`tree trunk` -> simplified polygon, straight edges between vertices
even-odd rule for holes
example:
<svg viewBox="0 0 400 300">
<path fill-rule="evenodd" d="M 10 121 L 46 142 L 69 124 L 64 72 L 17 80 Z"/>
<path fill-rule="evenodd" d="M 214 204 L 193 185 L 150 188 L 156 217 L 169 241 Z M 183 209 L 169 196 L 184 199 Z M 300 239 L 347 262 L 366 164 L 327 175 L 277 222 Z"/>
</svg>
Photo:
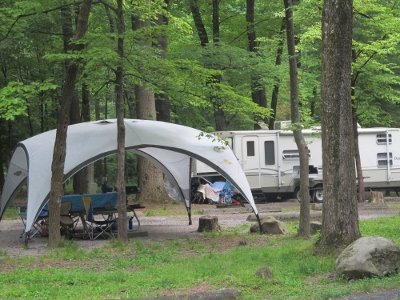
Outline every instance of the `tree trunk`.
<svg viewBox="0 0 400 300">
<path fill-rule="evenodd" d="M 141 192 L 140 195 L 140 199 L 146 202 L 165 202 L 168 198 L 164 186 L 163 173 L 147 159 L 142 157 L 138 157 L 139 188 Z M 155 102 L 154 93 L 146 90 L 145 87 L 137 86 L 135 90 L 137 102 L 137 114 L 139 119 L 155 120 L 156 111 L 155 110 Z"/>
<path fill-rule="evenodd" d="M 352 121 L 354 136 L 354 145 L 355 153 L 356 171 L 358 186 L 358 202 L 360 203 L 365 202 L 365 188 L 363 174 L 362 168 L 361 159 L 359 148 L 358 135 L 358 122 L 357 111 L 355 107 L 352 107 L 352 117 L 353 123 Z"/>
<path fill-rule="evenodd" d="M 247 32 L 248 42 L 248 49 L 250 52 L 257 53 L 256 33 L 255 28 L 255 19 L 254 14 L 255 4 L 255 0 L 247 0 L 246 11 Z M 251 94 L 253 102 L 257 104 L 262 107 L 267 107 L 267 102 L 266 98 L 265 87 L 260 83 L 261 79 L 260 75 L 253 73 L 250 78 L 251 84 Z M 257 121 L 259 120 L 255 120 L 254 128 L 259 129 L 261 128 Z"/>
<path fill-rule="evenodd" d="M 201 17 L 200 10 L 198 6 L 197 0 L 190 0 L 190 8 L 193 18 L 198 35 L 200 40 L 200 44 L 204 47 L 208 45 L 209 41 L 207 33 L 203 22 Z"/>
<path fill-rule="evenodd" d="M 324 197 L 321 237 L 320 246 L 335 249 L 340 249 L 360 237 L 358 222 L 358 217 L 354 160 L 354 136 L 352 123 L 351 88 L 351 76 L 352 24 L 352 12 L 353 8 L 351 0 L 325 0 L 323 11 L 323 27 L 322 31 L 323 41 L 323 61 L 321 94 L 322 98 L 321 109 L 321 128 L 323 163 L 323 175 Z"/>
<path fill-rule="evenodd" d="M 197 0 L 190 0 L 190 7 L 195 25 L 200 41 L 200 46 L 205 47 L 209 44 L 209 40 L 201 15 L 200 10 L 198 6 Z M 211 101 L 213 105 L 214 113 L 215 126 L 217 131 L 226 130 L 226 126 L 225 113 L 221 108 L 220 101 L 217 96 L 211 95 Z M 212 22 L 213 36 L 213 40 L 216 47 L 219 43 L 219 1 L 213 0 L 213 15 Z M 215 85 L 219 84 L 221 80 L 220 76 L 214 76 L 210 82 L 211 84 Z"/>
<path fill-rule="evenodd" d="M 277 109 L 278 99 L 280 84 L 280 78 L 276 75 L 271 100 L 271 115 L 269 119 L 268 129 L 272 130 L 274 129 L 274 125 L 276 118 L 276 113 Z M 284 33 L 286 25 L 286 21 L 284 17 L 282 20 L 280 31 L 280 37 L 279 42 L 277 48 L 275 64 L 275 66 L 277 66 L 281 65 L 283 49 L 284 41 Z"/>
<path fill-rule="evenodd" d="M 117 25 L 118 37 L 117 44 L 118 42 L 117 50 L 119 61 L 116 72 L 116 85 L 115 89 L 116 93 L 116 104 L 117 126 L 118 129 L 117 140 L 118 145 L 117 150 L 117 175 L 116 184 L 118 195 L 118 205 L 117 203 L 118 211 L 118 241 L 126 242 L 128 239 L 126 195 L 125 182 L 125 136 L 124 113 L 123 81 L 124 75 L 123 65 L 124 57 L 124 37 L 123 37 L 125 30 L 124 23 L 123 0 L 117 0 Z"/>
<path fill-rule="evenodd" d="M 219 14 L 219 4 L 220 0 L 212 0 L 212 7 L 213 5 L 212 16 L 213 34 L 213 42 L 214 44 L 218 44 L 220 41 L 220 33 Z"/>
<path fill-rule="evenodd" d="M 49 247 L 54 248 L 58 246 L 60 242 L 60 198 L 63 194 L 64 167 L 66 152 L 66 146 L 67 132 L 69 120 L 69 115 L 71 103 L 75 87 L 75 82 L 78 71 L 78 63 L 75 61 L 68 61 L 65 73 L 64 83 L 61 94 L 61 107 L 59 112 L 52 164 L 51 168 L 52 172 L 49 207 Z M 85 35 L 88 25 L 88 19 L 91 7 L 92 0 L 83 0 L 79 14 L 76 32 L 74 38 L 79 39 Z M 82 49 L 82 44 L 75 44 L 73 48 L 78 51 Z"/>
<path fill-rule="evenodd" d="M 310 200 L 309 189 L 309 163 L 308 148 L 301 130 L 301 123 L 298 87 L 297 58 L 295 51 L 294 24 L 293 26 L 293 11 L 292 13 L 293 5 L 292 0 L 284 0 L 287 37 L 287 42 L 289 59 L 290 79 L 291 111 L 291 118 L 293 127 L 293 132 L 296 144 L 299 152 L 300 166 L 300 196 L 301 200 L 300 205 L 300 215 L 298 235 L 306 238 L 310 238 L 310 211 L 309 204 Z"/>
<path fill-rule="evenodd" d="M 155 101 L 157 118 L 156 119 L 160 121 L 169 122 L 171 121 L 170 114 L 170 103 L 169 98 L 167 94 L 162 92 L 155 94 Z M 166 59 L 166 56 L 168 44 L 168 39 L 166 33 L 162 32 L 157 38 L 158 42 L 158 46 L 160 50 L 161 56 L 162 59 Z M 160 15 L 158 19 L 158 24 L 163 26 L 166 30 L 168 23 L 168 17 L 165 15 Z M 169 5 L 169 1 L 165 1 L 168 8 Z"/>
</svg>

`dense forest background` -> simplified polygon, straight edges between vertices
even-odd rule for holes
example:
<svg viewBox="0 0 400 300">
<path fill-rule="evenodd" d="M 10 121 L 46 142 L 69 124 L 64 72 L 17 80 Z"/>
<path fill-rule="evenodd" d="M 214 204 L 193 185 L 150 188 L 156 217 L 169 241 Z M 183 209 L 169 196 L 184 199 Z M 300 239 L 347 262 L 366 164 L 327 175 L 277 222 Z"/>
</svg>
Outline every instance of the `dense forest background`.
<svg viewBox="0 0 400 300">
<path fill-rule="evenodd" d="M 146 118 L 168 121 L 194 127 L 204 131 L 272 128 L 275 120 L 290 120 L 289 70 L 285 31 L 285 13 L 282 1 L 194 0 L 154 0 L 144 1 L 126 0 L 123 7 L 125 24 L 123 61 L 124 75 L 123 93 L 126 118 L 137 118 L 139 106 L 148 101 L 154 101 L 157 114 L 148 114 Z M 88 31 L 82 39 L 72 40 L 76 27 L 80 1 L 31 0 L 2 0 L 0 6 L 0 158 L 0 185 L 4 183 L 4 174 L 11 154 L 17 142 L 44 131 L 56 128 L 66 65 L 70 59 L 79 62 L 79 70 L 70 116 L 70 123 L 116 117 L 115 102 L 115 73 L 119 63 L 116 3 L 110 0 L 94 1 L 90 15 Z M 353 110 L 361 127 L 386 126 L 400 127 L 400 2 L 396 0 L 354 0 L 353 41 Z M 322 0 L 295 1 L 294 12 L 299 87 L 302 121 L 306 127 L 320 122 L 321 32 Z M 72 45 L 83 45 L 78 52 Z"/>
</svg>

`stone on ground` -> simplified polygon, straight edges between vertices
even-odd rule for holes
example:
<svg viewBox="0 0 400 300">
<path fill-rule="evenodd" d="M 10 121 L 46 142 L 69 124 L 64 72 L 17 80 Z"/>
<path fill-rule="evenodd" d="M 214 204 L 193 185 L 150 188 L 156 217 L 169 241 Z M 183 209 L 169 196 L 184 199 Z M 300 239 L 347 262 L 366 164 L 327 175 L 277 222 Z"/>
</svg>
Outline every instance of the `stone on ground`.
<svg viewBox="0 0 400 300">
<path fill-rule="evenodd" d="M 396 273 L 400 267 L 400 249 L 391 241 L 382 237 L 362 237 L 351 244 L 340 254 L 336 261 L 336 271 L 337 275 L 343 275 L 351 279 L 358 279 L 366 277 L 376 276 L 381 277 Z"/>
<path fill-rule="evenodd" d="M 283 222 L 276 219 L 275 217 L 271 216 L 266 216 L 261 218 L 261 220 L 260 220 L 263 232 L 267 234 L 285 234 L 288 232 L 286 226 Z M 251 225 L 250 231 L 251 233 L 260 232 L 258 223 Z"/>
</svg>

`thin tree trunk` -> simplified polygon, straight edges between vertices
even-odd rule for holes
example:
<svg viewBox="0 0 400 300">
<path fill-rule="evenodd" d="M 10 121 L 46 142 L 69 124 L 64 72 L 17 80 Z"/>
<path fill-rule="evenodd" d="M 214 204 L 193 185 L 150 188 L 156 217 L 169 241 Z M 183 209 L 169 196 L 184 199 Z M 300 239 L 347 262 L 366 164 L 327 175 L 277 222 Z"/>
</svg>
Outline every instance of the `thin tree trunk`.
<svg viewBox="0 0 400 300">
<path fill-rule="evenodd" d="M 160 93 L 155 93 L 155 100 L 157 116 L 157 120 L 167 122 L 171 122 L 170 113 L 170 103 L 168 95 L 164 92 Z M 158 42 L 158 46 L 160 50 L 161 56 L 162 59 L 166 59 L 168 43 L 168 39 L 167 34 L 163 32 L 157 38 Z M 166 29 L 168 24 L 168 17 L 164 15 L 160 15 L 158 19 L 158 24 L 162 26 Z M 169 1 L 165 1 L 167 6 L 169 6 Z"/>
<path fill-rule="evenodd" d="M 87 172 L 83 169 L 79 171 L 73 176 L 73 189 L 75 194 L 82 194 L 87 193 L 87 184 L 88 186 L 87 177 Z M 80 109 L 79 98 L 76 92 L 74 92 L 74 94 L 71 105 L 70 118 L 70 124 L 76 124 L 81 122 L 81 116 Z"/>
<path fill-rule="evenodd" d="M 276 118 L 278 99 L 280 84 L 280 78 L 276 75 L 271 100 L 271 115 L 269 119 L 269 122 L 268 127 L 270 130 L 274 129 L 274 125 Z M 278 43 L 276 55 L 275 66 L 279 66 L 281 65 L 282 57 L 284 42 L 284 33 L 286 25 L 286 20 L 284 17 L 282 20 L 280 31 L 280 38 Z"/>
<path fill-rule="evenodd" d="M 209 43 L 209 39 L 201 15 L 197 0 L 190 0 L 190 7 L 195 25 L 200 41 L 200 45 L 205 48 Z M 226 124 L 225 115 L 224 111 L 221 109 L 220 100 L 215 96 L 210 96 L 213 105 L 214 113 L 215 126 L 217 131 L 225 130 L 227 126 Z M 213 0 L 213 16 L 212 21 L 213 37 L 214 45 L 218 47 L 219 41 L 219 37 L 220 33 L 219 26 L 219 1 Z M 220 76 L 214 76 L 212 80 L 212 84 L 219 84 L 221 80 Z"/>
<path fill-rule="evenodd" d="M 354 136 L 352 122 L 351 83 L 352 19 L 353 6 L 351 0 L 325 0 L 323 10 L 323 26 L 322 30 L 323 44 L 323 61 L 321 95 L 322 99 L 321 108 L 321 127 L 323 162 L 323 175 L 324 199 L 320 247 L 336 250 L 341 249 L 361 236 L 358 225 L 358 216 L 354 159 Z"/>
<path fill-rule="evenodd" d="M 117 163 L 117 175 L 116 184 L 118 195 L 118 240 L 124 242 L 128 241 L 127 224 L 126 190 L 125 187 L 125 135 L 124 112 L 123 82 L 124 74 L 123 66 L 124 54 L 124 38 L 123 36 L 125 31 L 123 5 L 123 0 L 117 0 L 117 21 L 118 41 L 117 51 L 119 59 L 119 64 L 116 71 L 116 108 L 118 132 L 117 139 L 118 146 Z"/>
<path fill-rule="evenodd" d="M 70 61 L 67 65 L 64 82 L 61 95 L 61 106 L 58 118 L 53 156 L 53 160 L 51 168 L 52 172 L 49 206 L 49 247 L 54 248 L 58 246 L 60 242 L 60 198 L 63 194 L 64 167 L 66 152 L 66 146 L 67 132 L 69 121 L 69 115 L 71 103 L 75 87 L 75 83 L 78 71 L 78 63 L 75 61 Z M 91 8 L 92 0 L 83 0 L 79 14 L 76 32 L 74 38 L 79 39 L 83 37 L 87 31 L 89 14 Z M 75 44 L 76 50 L 81 50 L 83 45 Z"/>
<path fill-rule="evenodd" d="M 190 8 L 197 31 L 200 41 L 201 46 L 204 47 L 208 45 L 209 41 L 207 33 L 203 22 L 201 16 L 200 10 L 198 6 L 197 0 L 190 0 Z"/>
<path fill-rule="evenodd" d="M 254 14 L 255 4 L 255 0 L 246 0 L 246 17 L 247 27 L 248 47 L 249 52 L 258 53 L 257 47 L 255 25 L 255 19 Z M 251 94 L 253 102 L 257 104 L 262 107 L 267 107 L 267 101 L 266 97 L 265 88 L 260 82 L 262 77 L 257 74 L 253 73 L 250 78 L 251 84 Z M 259 120 L 255 120 L 254 128 L 259 129 L 261 128 L 257 121 Z"/>
<path fill-rule="evenodd" d="M 365 188 L 363 174 L 362 168 L 361 159 L 359 148 L 358 135 L 358 120 L 357 111 L 355 107 L 352 107 L 352 114 L 354 138 L 355 161 L 356 163 L 356 171 L 358 186 L 358 202 L 360 203 L 365 202 Z"/>
<path fill-rule="evenodd" d="M 293 5 L 292 0 L 284 0 L 287 37 L 287 42 L 289 59 L 290 79 L 291 111 L 291 116 L 292 124 L 294 127 L 293 132 L 299 153 L 300 163 L 300 196 L 301 200 L 300 205 L 300 218 L 299 222 L 298 235 L 306 238 L 310 238 L 310 215 L 309 204 L 310 200 L 309 189 L 309 165 L 308 148 L 301 130 L 301 124 L 298 85 L 297 60 L 295 50 L 294 25 L 293 24 L 293 11 L 292 13 Z"/>
</svg>

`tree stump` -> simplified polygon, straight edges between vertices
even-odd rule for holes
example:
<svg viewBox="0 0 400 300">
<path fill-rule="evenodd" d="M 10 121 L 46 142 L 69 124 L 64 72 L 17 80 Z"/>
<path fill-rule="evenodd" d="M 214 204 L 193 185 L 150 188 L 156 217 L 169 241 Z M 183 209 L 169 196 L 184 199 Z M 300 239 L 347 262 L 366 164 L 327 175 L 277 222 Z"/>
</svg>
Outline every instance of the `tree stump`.
<svg viewBox="0 0 400 300">
<path fill-rule="evenodd" d="M 220 227 L 218 223 L 218 217 L 216 216 L 203 216 L 199 218 L 199 221 L 198 232 L 211 231 L 216 231 L 220 230 Z"/>
</svg>

